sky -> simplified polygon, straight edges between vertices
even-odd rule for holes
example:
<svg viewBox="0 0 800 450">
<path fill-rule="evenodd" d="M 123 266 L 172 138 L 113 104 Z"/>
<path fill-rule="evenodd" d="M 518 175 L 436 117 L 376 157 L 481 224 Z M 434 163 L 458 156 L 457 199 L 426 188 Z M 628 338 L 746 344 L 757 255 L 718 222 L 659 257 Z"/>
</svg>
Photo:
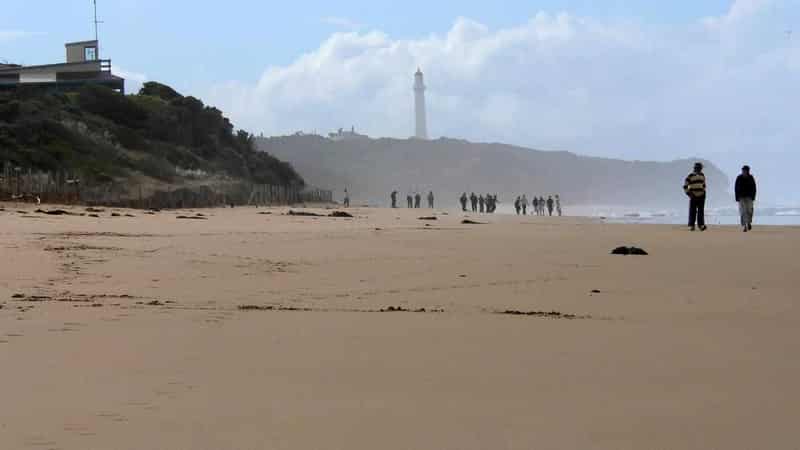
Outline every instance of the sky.
<svg viewBox="0 0 800 450">
<path fill-rule="evenodd" d="M 267 135 L 288 134 L 298 131 L 326 133 L 340 127 L 356 129 L 372 136 L 408 137 L 413 133 L 413 72 L 420 66 L 426 75 L 429 127 L 431 135 L 521 145 L 544 150 L 566 150 L 593 156 L 646 160 L 706 157 L 734 177 L 743 163 L 752 165 L 765 200 L 781 203 L 800 203 L 800 178 L 795 173 L 800 161 L 797 147 L 800 137 L 800 0 L 684 0 L 658 1 L 614 0 L 402 1 L 359 0 L 274 2 L 270 1 L 99 0 L 101 56 L 112 59 L 114 71 L 127 78 L 130 93 L 147 80 L 159 81 L 220 108 L 242 129 Z M 92 0 L 4 0 L 0 20 L 0 60 L 31 65 L 63 61 L 63 42 L 92 38 Z"/>
</svg>

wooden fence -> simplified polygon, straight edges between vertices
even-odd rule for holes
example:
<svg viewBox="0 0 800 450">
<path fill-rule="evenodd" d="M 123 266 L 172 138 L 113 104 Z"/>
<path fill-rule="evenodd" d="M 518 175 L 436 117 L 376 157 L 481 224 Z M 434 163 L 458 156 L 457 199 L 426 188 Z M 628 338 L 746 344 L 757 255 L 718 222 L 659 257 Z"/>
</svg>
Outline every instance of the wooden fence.
<svg viewBox="0 0 800 450">
<path fill-rule="evenodd" d="M 331 203 L 334 197 L 331 191 L 319 189 L 306 189 L 290 186 L 255 185 L 238 181 L 222 181 L 184 185 L 166 185 L 138 184 L 134 182 L 93 182 L 84 178 L 79 173 L 57 172 L 36 172 L 32 170 L 18 168 L 5 164 L 0 174 L 0 201 L 14 200 L 32 202 L 40 201 L 44 203 L 98 205 L 147 209 L 195 208 L 234 205 L 253 205 L 257 206 L 286 205 L 301 203 Z"/>
<path fill-rule="evenodd" d="M 255 206 L 284 205 L 302 203 L 333 203 L 333 195 L 332 191 L 313 188 L 300 189 L 289 186 L 261 185 L 255 185 L 252 189 L 248 204 Z"/>
</svg>

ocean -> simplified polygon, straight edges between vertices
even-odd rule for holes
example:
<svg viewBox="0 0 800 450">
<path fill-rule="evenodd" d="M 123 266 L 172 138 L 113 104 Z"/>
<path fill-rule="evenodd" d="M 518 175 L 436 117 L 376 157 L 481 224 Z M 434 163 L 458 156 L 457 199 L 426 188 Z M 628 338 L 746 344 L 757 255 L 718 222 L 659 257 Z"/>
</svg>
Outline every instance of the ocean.
<svg viewBox="0 0 800 450">
<path fill-rule="evenodd" d="M 616 207 L 612 206 L 604 207 L 592 207 L 580 206 L 574 207 L 564 206 L 564 215 L 602 219 L 609 223 L 674 224 L 680 225 L 687 222 L 688 211 L 668 210 L 649 210 L 645 208 Z M 782 226 L 800 226 L 800 207 L 766 207 L 756 209 L 754 217 L 754 225 Z M 729 208 L 707 209 L 706 214 L 706 225 L 739 225 L 740 221 L 737 208 Z M 513 208 L 507 205 L 501 205 L 497 212 L 503 214 L 515 214 Z"/>
<path fill-rule="evenodd" d="M 607 222 L 616 223 L 642 223 L 665 224 L 686 224 L 688 217 L 688 212 L 668 211 L 633 211 L 623 212 L 615 211 L 603 212 L 595 211 L 588 216 L 591 217 L 604 218 Z M 800 226 L 800 209 L 792 208 L 767 208 L 762 210 L 756 209 L 754 216 L 754 225 L 779 226 Z M 740 219 L 737 211 L 729 209 L 715 210 L 706 210 L 706 225 L 740 225 Z"/>
</svg>

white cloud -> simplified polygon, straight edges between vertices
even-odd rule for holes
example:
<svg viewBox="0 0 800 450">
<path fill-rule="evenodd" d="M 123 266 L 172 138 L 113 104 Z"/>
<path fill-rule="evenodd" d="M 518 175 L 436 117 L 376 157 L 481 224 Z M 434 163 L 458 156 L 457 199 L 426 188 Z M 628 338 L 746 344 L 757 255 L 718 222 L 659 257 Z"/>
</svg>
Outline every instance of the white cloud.
<svg viewBox="0 0 800 450">
<path fill-rule="evenodd" d="M 356 30 L 362 28 L 361 24 L 351 19 L 345 17 L 333 16 L 323 17 L 322 22 L 325 24 L 340 28 L 352 30 Z"/>
<path fill-rule="evenodd" d="M 768 11 L 770 6 L 775 4 L 777 0 L 734 0 L 730 8 L 726 14 L 720 17 L 712 17 L 705 20 L 706 24 L 713 27 L 718 27 L 735 24 L 740 21 L 747 20 L 758 14 Z"/>
<path fill-rule="evenodd" d="M 268 135 L 354 126 L 372 135 L 405 137 L 413 134 L 411 76 L 419 65 L 425 72 L 428 88 L 429 128 L 432 134 L 486 141 L 501 141 L 541 148 L 566 149 L 586 154 L 637 159 L 668 159 L 693 156 L 708 157 L 732 173 L 745 161 L 771 175 L 762 182 L 771 197 L 800 199 L 800 186 L 787 167 L 800 162 L 794 147 L 800 140 L 800 127 L 796 126 L 800 101 L 800 44 L 786 37 L 771 0 L 737 0 L 725 15 L 680 26 L 650 26 L 635 22 L 606 21 L 569 15 L 539 13 L 519 26 L 494 30 L 476 21 L 459 17 L 448 33 L 415 39 L 393 39 L 380 31 L 335 33 L 313 51 L 297 58 L 291 65 L 268 67 L 256 84 L 232 82 L 215 87 L 206 98 L 227 112 L 237 125 Z M 797 16 L 797 10 L 781 12 Z"/>
</svg>

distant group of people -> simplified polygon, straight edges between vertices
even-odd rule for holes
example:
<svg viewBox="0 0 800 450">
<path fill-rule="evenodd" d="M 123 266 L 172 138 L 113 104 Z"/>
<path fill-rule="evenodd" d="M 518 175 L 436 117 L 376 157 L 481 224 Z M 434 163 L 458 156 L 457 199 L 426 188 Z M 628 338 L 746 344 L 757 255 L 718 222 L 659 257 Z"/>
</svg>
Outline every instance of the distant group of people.
<svg viewBox="0 0 800 450">
<path fill-rule="evenodd" d="M 407 194 L 407 207 L 410 209 L 417 209 L 421 208 L 422 199 L 422 195 L 418 192 L 413 195 L 411 193 Z M 391 192 L 390 196 L 392 208 L 398 208 L 398 191 L 395 190 Z M 433 209 L 435 199 L 434 194 L 431 190 L 427 195 L 427 204 L 429 209 Z"/>
<path fill-rule="evenodd" d="M 707 194 L 707 187 L 706 178 L 703 172 L 703 164 L 698 162 L 694 166 L 693 171 L 686 177 L 683 188 L 685 193 L 689 198 L 689 221 L 688 225 L 691 231 L 695 231 L 698 227 L 702 232 L 707 229 L 704 212 Z M 757 192 L 756 180 L 751 173 L 751 169 L 748 165 L 744 165 L 740 174 L 736 180 L 734 190 L 735 199 L 739 206 L 740 222 L 744 232 L 751 231 L 754 213 L 754 204 Z"/>
<path fill-rule="evenodd" d="M 473 191 L 468 197 L 465 191 L 459 199 L 463 213 L 464 212 L 468 212 L 468 202 L 471 207 L 471 211 L 474 213 L 486 213 L 491 214 L 495 212 L 498 204 L 499 203 L 497 194 L 476 195 Z"/>
<path fill-rule="evenodd" d="M 562 215 L 561 201 L 559 195 L 555 195 L 555 199 L 551 194 L 546 201 L 543 196 L 538 197 L 534 196 L 532 201 L 528 201 L 527 196 L 523 194 L 522 196 L 518 196 L 515 201 L 514 204 L 517 215 L 527 215 L 529 205 L 531 208 L 531 215 L 544 216 L 546 215 L 553 216 L 555 212 L 558 216 Z"/>
</svg>

